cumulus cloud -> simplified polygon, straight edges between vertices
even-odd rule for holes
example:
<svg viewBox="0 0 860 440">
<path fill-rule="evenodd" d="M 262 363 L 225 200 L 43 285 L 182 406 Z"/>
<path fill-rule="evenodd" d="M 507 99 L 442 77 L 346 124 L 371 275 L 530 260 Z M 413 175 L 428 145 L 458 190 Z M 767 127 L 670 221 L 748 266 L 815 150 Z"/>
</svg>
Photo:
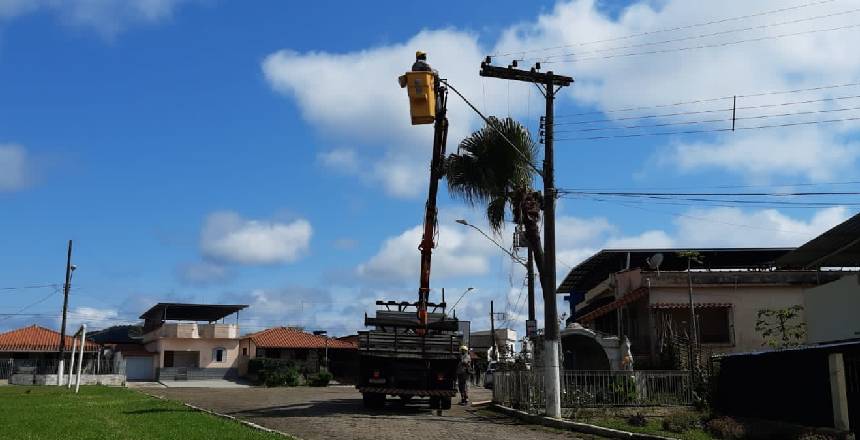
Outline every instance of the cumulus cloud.
<svg viewBox="0 0 860 440">
<path fill-rule="evenodd" d="M 188 2 L 188 0 L 0 0 L 0 19 L 14 17 L 43 10 L 52 12 L 65 24 L 93 29 L 106 37 L 112 37 L 134 24 L 143 24 L 154 23 L 171 17 L 179 4 Z"/>
<path fill-rule="evenodd" d="M 216 261 L 251 265 L 287 263 L 296 261 L 308 250 L 312 233 L 312 226 L 307 220 L 299 219 L 286 223 L 249 219 L 245 219 L 233 212 L 226 211 L 209 214 L 201 231 L 200 248 L 204 256 Z"/>
<path fill-rule="evenodd" d="M 359 162 L 355 151 L 347 148 L 339 148 L 324 152 L 323 152 L 318 155 L 318 159 L 324 166 L 343 173 L 356 173 L 359 169 Z"/>
<path fill-rule="evenodd" d="M 818 29 L 833 28 L 853 24 L 854 14 L 834 14 L 849 9 L 837 3 L 790 10 L 772 15 L 763 15 L 716 26 L 706 26 L 683 32 L 661 33 L 660 29 L 679 27 L 733 15 L 725 11 L 750 11 L 749 3 L 738 0 L 726 2 L 640 1 L 627 6 L 614 16 L 604 12 L 595 0 L 559 2 L 550 12 L 506 30 L 493 50 L 540 61 L 548 68 L 576 73 L 577 85 L 563 91 L 568 97 L 599 110 L 642 106 L 776 90 L 789 90 L 852 82 L 860 72 L 860 59 L 851 56 L 858 29 L 815 33 L 702 49 L 674 50 Z M 849 170 L 857 161 L 856 145 L 844 141 L 840 134 L 857 129 L 857 125 L 826 125 L 791 130 L 783 129 L 734 132 L 719 135 L 707 143 L 679 144 L 659 162 L 688 171 L 699 168 L 718 168 L 758 179 L 776 174 L 800 176 L 818 180 Z M 821 99 L 857 94 L 836 88 L 783 95 L 747 96 L 738 97 L 737 128 L 788 122 L 817 120 L 815 113 L 791 118 L 758 118 L 764 115 L 851 107 L 852 101 L 832 102 Z M 721 113 L 683 117 L 659 118 L 637 122 L 667 121 L 682 122 L 697 119 L 731 119 L 732 98 L 680 107 L 625 112 L 624 117 L 658 113 L 728 109 Z M 754 12 L 785 8 L 780 0 L 757 1 Z M 748 107 L 786 102 L 820 100 L 800 106 L 752 109 Z M 756 29 L 701 38 L 697 35 L 750 27 Z M 857 116 L 840 111 L 822 119 Z M 731 121 L 720 124 L 694 128 L 728 128 Z M 626 56 L 632 53 L 662 51 L 644 56 Z M 668 44 L 659 42 L 684 37 L 689 39 Z M 809 22 L 797 19 L 830 15 Z M 557 48 L 549 51 L 528 52 L 543 47 Z M 787 23 L 772 28 L 757 26 Z M 672 131 L 672 126 L 658 131 Z"/>
<path fill-rule="evenodd" d="M 799 122 L 817 119 L 814 112 L 792 118 L 759 118 L 770 114 L 797 111 L 831 111 L 851 106 L 852 100 L 828 101 L 823 100 L 857 93 L 836 88 L 781 95 L 747 96 L 761 91 L 788 90 L 852 82 L 860 73 L 860 58 L 853 55 L 858 29 L 810 33 L 785 38 L 761 39 L 768 36 L 851 25 L 856 18 L 837 3 L 821 4 L 681 31 L 662 33 L 661 29 L 679 27 L 729 16 L 726 11 L 764 11 L 785 8 L 780 0 L 762 0 L 753 10 L 742 0 L 703 3 L 678 0 L 636 2 L 610 14 L 595 0 L 559 1 L 550 11 L 504 29 L 496 41 L 483 47 L 474 33 L 456 29 L 425 30 L 402 42 L 345 53 L 279 51 L 268 55 L 261 68 L 273 90 L 295 100 L 307 121 L 320 132 L 325 141 L 359 141 L 355 156 L 375 166 L 351 171 L 365 180 L 382 185 L 391 196 L 413 197 L 421 193 L 422 181 L 410 177 L 420 172 L 426 174 L 431 128 L 410 126 L 405 93 L 394 85 L 394 79 L 405 70 L 415 48 L 428 51 L 431 63 L 488 114 L 530 116 L 528 86 L 478 78 L 475 68 L 486 53 L 509 53 L 495 58 L 498 65 L 523 57 L 523 66 L 541 60 L 545 69 L 574 74 L 577 85 L 563 89 L 559 107 L 567 102 L 601 111 L 739 94 L 737 116 L 738 129 L 776 122 Z M 739 131 L 714 135 L 706 141 L 674 142 L 665 137 L 653 142 L 673 147 L 656 151 L 655 159 L 669 169 L 687 172 L 703 169 L 727 171 L 758 180 L 777 176 L 795 176 L 818 180 L 850 172 L 857 163 L 856 145 L 845 141 L 845 133 L 854 133 L 859 125 L 846 123 L 787 129 Z M 450 100 L 451 140 L 460 139 L 481 122 L 455 97 Z M 731 99 L 673 108 L 682 112 L 732 108 Z M 746 39 L 760 41 L 696 50 L 674 50 Z M 783 108 L 748 108 L 790 101 L 817 101 Z M 652 118 L 646 122 L 689 122 L 698 116 Z M 710 119 L 731 119 L 731 111 L 708 113 Z M 702 34 L 745 28 L 751 29 L 698 38 Z M 824 119 L 858 115 L 841 110 Z M 650 110 L 625 112 L 623 116 L 643 116 Z M 724 121 L 703 128 L 727 128 L 732 124 Z M 626 56 L 631 53 L 661 51 L 643 56 Z M 674 38 L 688 38 L 674 43 L 661 43 Z M 797 19 L 828 16 L 802 22 Z M 328 85 L 323 90 L 315 86 L 321 82 Z"/>
<path fill-rule="evenodd" d="M 490 268 L 490 257 L 496 253 L 492 244 L 483 237 L 441 224 L 439 228 L 439 237 L 437 246 L 433 251 L 433 277 L 444 279 L 460 277 L 487 275 Z M 420 225 L 409 229 L 396 236 L 386 239 L 378 252 L 368 260 L 357 267 L 356 272 L 362 278 L 380 281 L 398 282 L 418 279 L 420 264 L 420 256 L 418 248 L 423 233 Z"/>
<path fill-rule="evenodd" d="M 28 181 L 28 156 L 25 149 L 19 145 L 11 144 L 0 144 L 0 192 L 17 190 L 25 186 Z"/>
<path fill-rule="evenodd" d="M 389 194 L 398 197 L 412 197 L 421 193 L 426 182 L 413 177 L 418 173 L 427 174 L 432 141 L 432 125 L 411 126 L 406 92 L 397 86 L 397 78 L 410 68 L 416 49 L 427 51 L 432 66 L 442 72 L 455 86 L 493 114 L 504 109 L 507 87 L 499 81 L 485 82 L 474 73 L 485 52 L 477 42 L 477 35 L 470 32 L 453 29 L 421 31 L 405 42 L 346 53 L 310 52 L 302 53 L 286 49 L 270 54 L 262 63 L 262 71 L 273 90 L 295 100 L 305 120 L 321 133 L 325 141 L 342 142 L 347 141 L 358 146 L 349 153 L 342 150 L 329 151 L 321 154 L 323 162 L 359 159 L 374 166 L 352 170 L 356 175 L 368 181 L 382 185 Z M 453 144 L 477 127 L 478 117 L 453 95 L 449 102 L 449 144 Z M 532 91 L 524 87 L 514 87 L 513 98 L 524 98 Z M 321 83 L 327 84 L 323 89 L 317 86 Z M 522 113 L 526 109 L 512 109 Z"/>
</svg>

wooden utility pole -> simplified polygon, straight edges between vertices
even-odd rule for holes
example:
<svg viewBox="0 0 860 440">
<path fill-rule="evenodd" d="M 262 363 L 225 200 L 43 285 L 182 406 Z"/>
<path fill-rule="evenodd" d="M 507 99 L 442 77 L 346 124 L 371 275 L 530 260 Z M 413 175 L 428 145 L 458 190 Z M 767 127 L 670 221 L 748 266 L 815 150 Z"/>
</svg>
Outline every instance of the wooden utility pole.
<svg viewBox="0 0 860 440">
<path fill-rule="evenodd" d="M 541 272 L 545 311 L 544 352 L 544 359 L 546 407 L 546 415 L 552 418 L 561 418 L 561 406 L 559 366 L 559 326 L 556 307 L 556 258 L 555 235 L 555 208 L 556 190 L 554 180 L 554 139 L 553 135 L 554 113 L 554 100 L 557 90 L 574 82 L 572 77 L 556 75 L 551 71 L 541 73 L 539 62 L 528 71 L 516 69 L 516 61 L 506 68 L 491 65 L 491 60 L 488 56 L 481 64 L 480 76 L 532 83 L 538 85 L 544 95 L 546 102 L 546 111 L 541 128 L 545 131 L 545 150 L 543 171 L 544 223 L 544 259 Z"/>
<path fill-rule="evenodd" d="M 64 367 L 65 341 L 68 301 L 72 270 L 71 258 L 72 254 L 72 240 L 69 240 L 68 245 L 64 287 L 63 289 L 64 297 L 61 322 L 61 326 L 58 355 L 58 385 L 61 385 Z"/>
</svg>

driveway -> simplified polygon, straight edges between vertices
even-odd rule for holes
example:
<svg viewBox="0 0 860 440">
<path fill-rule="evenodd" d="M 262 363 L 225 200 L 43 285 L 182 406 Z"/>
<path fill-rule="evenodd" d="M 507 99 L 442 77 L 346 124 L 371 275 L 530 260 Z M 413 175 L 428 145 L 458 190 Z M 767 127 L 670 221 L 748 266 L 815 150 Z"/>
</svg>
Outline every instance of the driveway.
<svg viewBox="0 0 860 440">
<path fill-rule="evenodd" d="M 304 387 L 288 388 L 246 388 L 242 389 L 170 388 L 146 389 L 147 393 L 185 402 L 221 413 L 231 415 L 308 440 L 325 439 L 340 439 L 397 440 L 410 437 L 426 440 L 436 439 L 445 440 L 467 439 L 472 440 L 527 439 L 543 440 L 574 439 L 602 439 L 591 435 L 566 432 L 525 424 L 485 409 L 456 406 L 439 417 L 424 404 L 403 404 L 391 397 L 385 409 L 380 411 L 371 411 L 363 408 L 361 396 L 353 387 L 339 386 L 323 388 Z M 472 396 L 476 401 L 489 400 L 490 394 L 484 389 L 475 389 Z"/>
</svg>

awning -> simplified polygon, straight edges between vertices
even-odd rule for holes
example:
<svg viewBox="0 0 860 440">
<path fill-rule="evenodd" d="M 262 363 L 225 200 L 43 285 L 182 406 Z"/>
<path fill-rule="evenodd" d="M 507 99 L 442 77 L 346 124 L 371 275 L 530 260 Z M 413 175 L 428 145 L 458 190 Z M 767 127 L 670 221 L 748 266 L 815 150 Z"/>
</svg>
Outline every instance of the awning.
<svg viewBox="0 0 860 440">
<path fill-rule="evenodd" d="M 587 323 L 610 312 L 635 301 L 648 295 L 649 291 L 648 287 L 641 287 L 636 289 L 624 296 L 581 317 L 575 321 L 579 323 Z"/>
<path fill-rule="evenodd" d="M 689 309 L 689 303 L 653 303 L 655 304 L 650 304 L 649 308 L 656 309 Z M 695 303 L 694 306 L 696 308 L 725 308 L 732 307 L 732 303 Z"/>
</svg>

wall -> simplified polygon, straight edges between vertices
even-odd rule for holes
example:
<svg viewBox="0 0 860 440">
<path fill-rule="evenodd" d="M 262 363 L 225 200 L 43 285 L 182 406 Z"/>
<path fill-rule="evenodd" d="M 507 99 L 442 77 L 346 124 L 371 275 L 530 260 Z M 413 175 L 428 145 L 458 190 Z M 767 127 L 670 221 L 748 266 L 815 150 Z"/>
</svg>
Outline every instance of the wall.
<svg viewBox="0 0 860 440">
<path fill-rule="evenodd" d="M 116 374 L 106 374 L 100 375 L 82 374 L 80 378 L 80 385 L 87 385 L 124 386 L 126 382 L 126 375 Z M 57 374 L 36 375 L 28 374 L 14 374 L 10 380 L 10 384 L 17 385 L 57 385 Z M 73 376 L 72 381 L 73 387 L 77 380 L 77 376 Z M 64 374 L 63 384 L 67 383 L 67 378 Z"/>
<path fill-rule="evenodd" d="M 860 338 L 860 321 L 857 317 L 860 312 L 860 280 L 857 275 L 848 275 L 839 280 L 817 287 L 805 289 L 803 294 L 807 327 L 807 340 L 811 343 L 816 343 Z"/>
<path fill-rule="evenodd" d="M 731 318 L 733 325 L 734 345 L 730 347 L 722 347 L 718 346 L 716 351 L 733 352 L 755 351 L 764 349 L 763 339 L 755 329 L 758 311 L 762 309 L 781 309 L 796 305 L 803 304 L 803 288 L 791 286 L 773 287 L 768 286 L 710 287 L 694 287 L 694 303 L 732 303 Z M 688 291 L 686 287 L 667 287 L 651 288 L 649 303 L 688 303 Z M 799 319 L 803 319 L 803 313 Z M 704 344 L 705 348 L 710 344 Z"/>
<path fill-rule="evenodd" d="M 163 338 L 147 345 L 147 350 L 153 350 L 152 345 L 154 345 L 154 351 L 159 352 L 159 367 L 164 367 L 164 351 L 199 351 L 199 368 L 238 368 L 239 340 L 233 339 L 183 339 Z M 219 347 L 225 349 L 224 362 L 214 362 L 213 356 L 214 356 L 213 350 Z"/>
</svg>

